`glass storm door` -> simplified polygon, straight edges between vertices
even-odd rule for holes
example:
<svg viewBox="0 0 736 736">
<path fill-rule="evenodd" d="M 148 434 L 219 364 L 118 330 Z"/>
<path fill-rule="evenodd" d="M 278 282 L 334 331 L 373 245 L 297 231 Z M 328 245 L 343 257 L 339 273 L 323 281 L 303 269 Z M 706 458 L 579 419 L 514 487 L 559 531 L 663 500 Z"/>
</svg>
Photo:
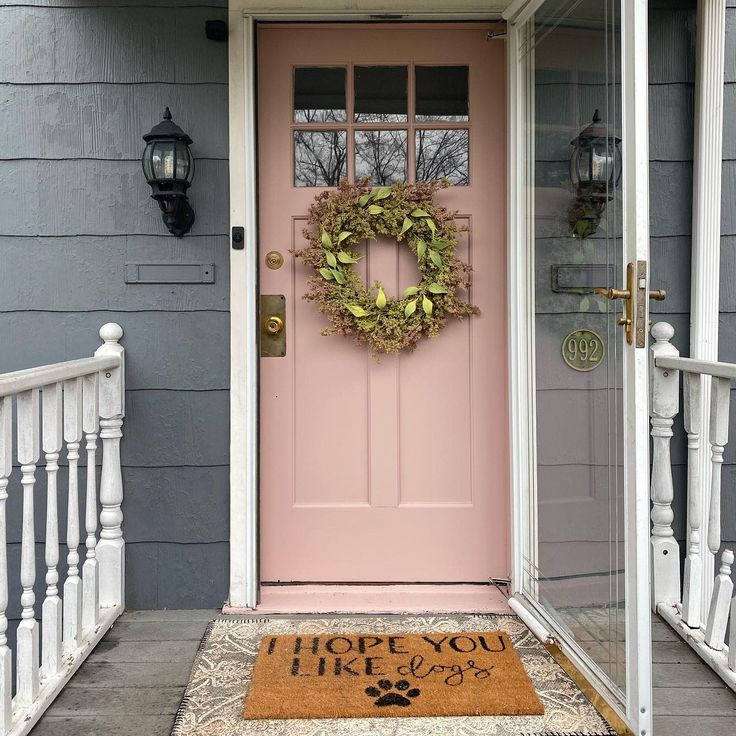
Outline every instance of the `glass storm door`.
<svg viewBox="0 0 736 736">
<path fill-rule="evenodd" d="M 646 98 L 636 97 L 637 85 L 646 84 L 646 45 L 635 39 L 633 19 L 643 3 L 612 0 L 585 2 L 548 0 L 525 22 L 512 30 L 511 49 L 518 65 L 525 122 L 522 132 L 525 164 L 528 258 L 533 277 L 531 368 L 535 428 L 530 471 L 528 542 L 523 558 L 522 591 L 532 607 L 567 646 L 568 651 L 638 733 L 649 733 L 650 685 L 648 586 L 648 451 L 646 375 L 647 309 L 647 253 Z M 646 6 L 644 2 L 642 22 L 646 39 Z"/>
<path fill-rule="evenodd" d="M 510 564 L 508 471 L 505 234 L 505 46 L 487 42 L 489 26 L 482 24 L 265 24 L 258 29 L 259 275 L 261 297 L 281 297 L 285 306 L 285 353 L 260 359 L 260 530 L 261 576 L 264 583 L 439 582 L 487 582 L 490 577 L 508 577 Z M 322 335 L 327 323 L 314 304 L 302 298 L 313 272 L 291 253 L 303 245 L 309 207 L 320 194 L 365 178 L 374 186 L 448 178 L 453 186 L 438 193 L 436 200 L 457 214 L 462 229 L 458 254 L 474 267 L 470 299 L 482 313 L 465 321 L 451 320 L 436 338 L 422 340 L 414 352 L 375 360 L 366 348 L 341 335 Z M 369 284 L 379 279 L 390 294 L 400 294 L 419 278 L 415 258 L 405 246 L 381 238 L 365 243 L 357 269 Z M 268 257 L 277 250 L 284 262 Z"/>
</svg>

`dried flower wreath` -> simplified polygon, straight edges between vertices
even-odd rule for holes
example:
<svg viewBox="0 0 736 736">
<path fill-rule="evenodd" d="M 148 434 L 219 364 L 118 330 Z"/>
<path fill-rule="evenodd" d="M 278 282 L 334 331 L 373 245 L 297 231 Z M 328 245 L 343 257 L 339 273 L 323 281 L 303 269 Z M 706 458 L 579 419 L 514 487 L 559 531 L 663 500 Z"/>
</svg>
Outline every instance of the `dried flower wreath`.
<svg viewBox="0 0 736 736">
<path fill-rule="evenodd" d="M 450 186 L 448 182 L 401 184 L 372 189 L 364 181 L 356 186 L 343 181 L 337 189 L 319 194 L 309 211 L 309 228 L 303 231 L 309 245 L 294 254 L 318 272 L 308 280 L 309 288 L 304 298 L 315 303 L 332 324 L 321 333 L 353 335 L 357 342 L 369 345 L 374 355 L 414 349 L 422 335 L 435 336 L 446 323 L 447 314 L 459 318 L 479 312 L 478 308 L 462 299 L 456 292 L 468 289 L 470 266 L 455 257 L 458 229 L 454 220 L 456 214 L 433 202 L 437 190 Z M 357 250 L 360 241 L 385 236 L 406 244 L 417 259 L 421 282 L 406 289 L 401 299 L 388 296 L 379 280 L 370 288 L 352 266 L 360 260 Z"/>
</svg>

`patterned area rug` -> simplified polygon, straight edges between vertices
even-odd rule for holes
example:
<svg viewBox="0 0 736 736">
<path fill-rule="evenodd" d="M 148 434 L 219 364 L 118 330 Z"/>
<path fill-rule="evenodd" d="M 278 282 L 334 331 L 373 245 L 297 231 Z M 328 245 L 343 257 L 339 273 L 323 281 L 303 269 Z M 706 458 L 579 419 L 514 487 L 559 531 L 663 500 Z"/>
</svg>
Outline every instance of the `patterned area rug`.
<svg viewBox="0 0 736 736">
<path fill-rule="evenodd" d="M 191 676 L 171 736 L 428 736 L 614 736 L 615 732 L 599 714 L 564 671 L 517 617 L 504 615 L 444 615 L 440 616 L 296 618 L 217 619 L 209 625 L 194 663 Z M 392 718 L 351 718 L 300 720 L 243 720 L 243 706 L 261 639 L 268 635 L 374 633 L 470 632 L 490 629 L 502 630 L 510 637 L 544 706 L 545 714 L 532 716 L 487 716 Z"/>
</svg>

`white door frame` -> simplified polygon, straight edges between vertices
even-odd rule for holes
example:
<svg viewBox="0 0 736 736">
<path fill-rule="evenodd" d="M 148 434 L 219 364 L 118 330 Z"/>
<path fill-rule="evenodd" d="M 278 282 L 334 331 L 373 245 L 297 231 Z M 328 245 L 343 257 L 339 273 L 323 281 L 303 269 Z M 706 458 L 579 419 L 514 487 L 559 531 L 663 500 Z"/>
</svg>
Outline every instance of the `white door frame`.
<svg viewBox="0 0 736 736">
<path fill-rule="evenodd" d="M 536 466 L 535 447 L 534 283 L 533 218 L 533 192 L 528 185 L 533 152 L 527 149 L 526 122 L 533 114 L 533 87 L 518 52 L 530 31 L 528 21 L 545 0 L 517 0 L 504 15 L 508 21 L 509 119 L 509 245 L 509 273 L 510 421 L 512 478 L 513 586 L 516 609 L 553 630 L 555 626 L 542 607 L 523 595 L 527 579 L 524 557 L 536 564 Z M 564 652 L 637 734 L 651 734 L 651 644 L 649 595 L 649 454 L 647 372 L 647 349 L 626 349 L 624 371 L 634 388 L 627 396 L 626 448 L 628 453 L 625 506 L 626 540 L 626 603 L 631 615 L 627 615 L 627 667 L 625 704 L 586 663 L 563 631 L 554 632 Z M 624 163 L 623 172 L 623 196 L 625 261 L 649 260 L 648 39 L 648 0 L 622 0 L 621 13 Z"/>
<path fill-rule="evenodd" d="M 256 81 L 255 26 L 258 21 L 394 21 L 501 20 L 501 12 L 511 3 L 506 0 L 403 0 L 399 3 L 379 0 L 296 0 L 281 2 L 277 0 L 231 0 L 229 8 L 229 114 L 230 226 L 245 228 L 244 249 L 231 249 L 230 274 L 231 325 L 230 330 L 231 361 L 230 384 L 230 585 L 226 613 L 256 608 L 259 599 L 258 438 L 259 399 L 258 378 L 259 361 L 257 323 L 258 277 L 256 125 Z"/>
</svg>

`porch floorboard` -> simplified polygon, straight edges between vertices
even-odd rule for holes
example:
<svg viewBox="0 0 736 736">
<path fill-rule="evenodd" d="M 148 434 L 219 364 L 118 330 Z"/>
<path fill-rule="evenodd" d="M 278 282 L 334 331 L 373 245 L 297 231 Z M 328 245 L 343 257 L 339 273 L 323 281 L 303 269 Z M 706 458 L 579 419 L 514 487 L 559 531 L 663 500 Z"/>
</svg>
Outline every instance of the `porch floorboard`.
<svg viewBox="0 0 736 736">
<path fill-rule="evenodd" d="M 213 609 L 196 611 L 130 611 L 121 617 L 32 731 L 33 736 L 168 736 L 189 676 L 191 666 L 207 622 L 219 616 L 219 610 Z M 736 718 L 736 697 L 711 671 L 685 643 L 676 638 L 665 624 L 655 619 L 653 623 L 654 653 L 654 690 L 655 736 L 731 736 Z"/>
</svg>

